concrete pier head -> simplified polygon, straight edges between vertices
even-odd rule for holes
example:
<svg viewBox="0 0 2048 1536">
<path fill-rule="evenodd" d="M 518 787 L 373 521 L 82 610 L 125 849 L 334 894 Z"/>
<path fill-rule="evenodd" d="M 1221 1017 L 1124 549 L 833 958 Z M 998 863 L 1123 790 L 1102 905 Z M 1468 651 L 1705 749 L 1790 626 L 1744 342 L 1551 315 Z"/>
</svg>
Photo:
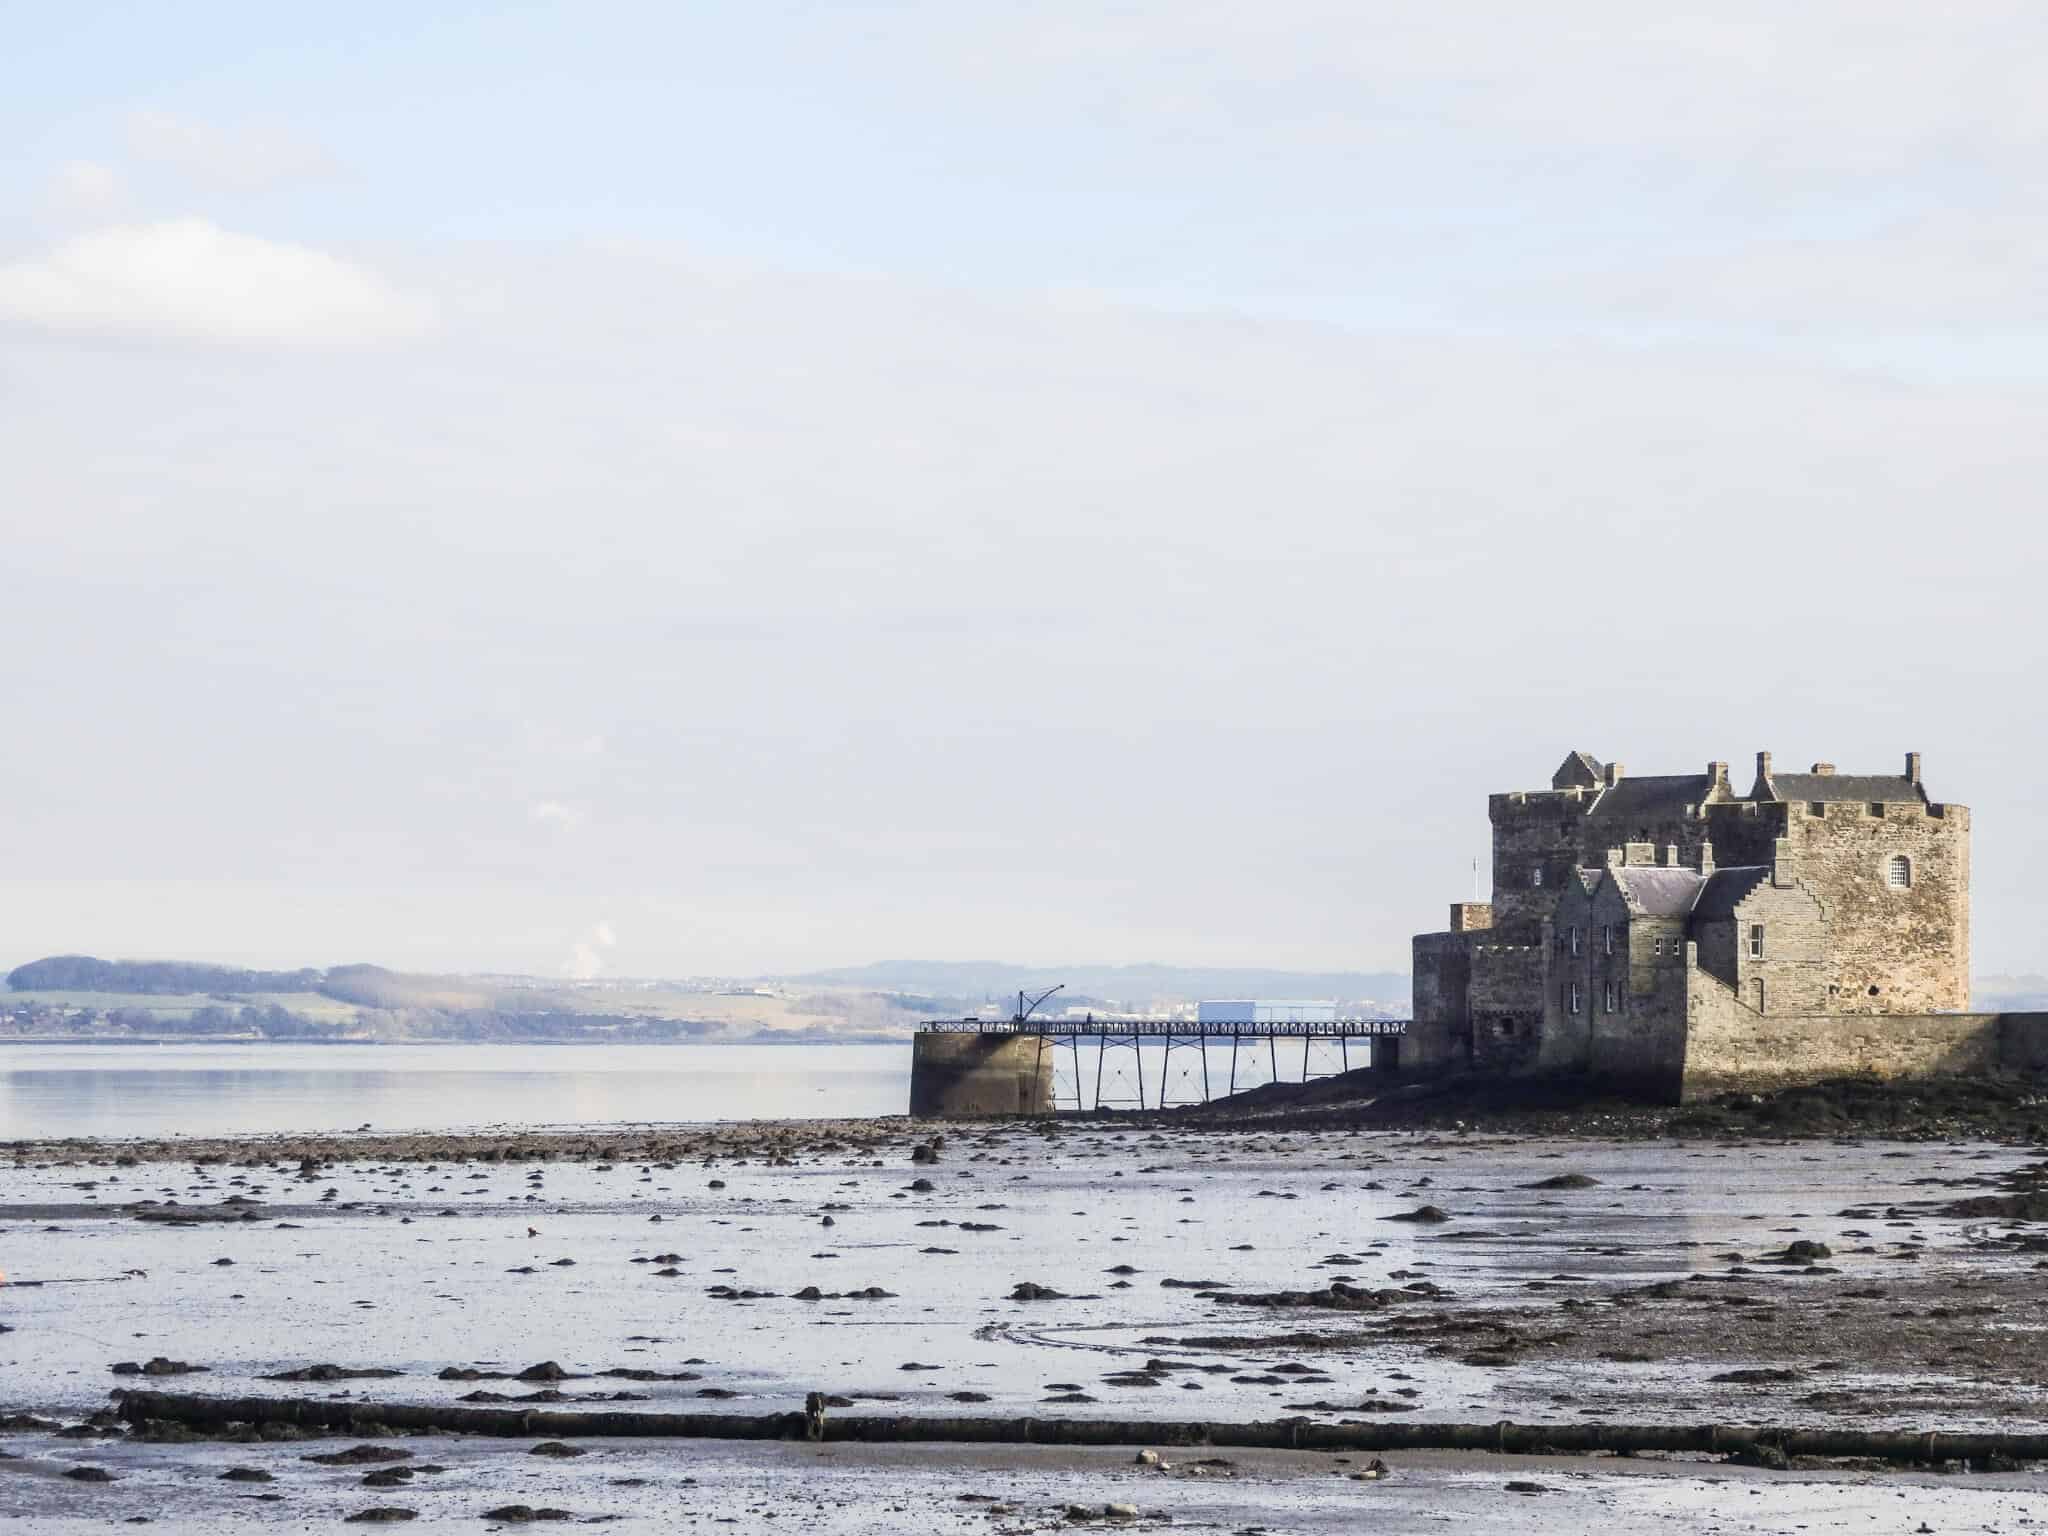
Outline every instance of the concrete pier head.
<svg viewBox="0 0 2048 1536">
<path fill-rule="evenodd" d="M 914 1035 L 909 1112 L 914 1117 L 972 1118 L 1022 1115 L 1037 1116 L 1053 1114 L 1053 1051 L 1039 1035 L 924 1032 Z"/>
</svg>

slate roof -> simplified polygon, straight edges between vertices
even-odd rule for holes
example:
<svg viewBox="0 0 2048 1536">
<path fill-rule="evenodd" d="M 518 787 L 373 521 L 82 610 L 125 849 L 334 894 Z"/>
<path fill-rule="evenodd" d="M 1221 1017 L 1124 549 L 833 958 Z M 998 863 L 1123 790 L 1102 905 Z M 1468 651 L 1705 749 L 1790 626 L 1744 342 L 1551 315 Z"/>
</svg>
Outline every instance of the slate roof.
<svg viewBox="0 0 2048 1536">
<path fill-rule="evenodd" d="M 1589 753 L 1582 751 L 1572 751 L 1566 758 L 1553 778 L 1553 787 L 1563 787 L 1569 776 L 1569 770 L 1575 765 L 1582 770 L 1591 786 L 1599 784 L 1604 777 L 1604 764 Z"/>
<path fill-rule="evenodd" d="M 1682 820 L 1687 806 L 1698 806 L 1708 798 L 1713 781 L 1704 774 L 1628 777 L 1601 791 L 1588 812 L 1588 820 L 1616 825 L 1624 834 L 1637 830 L 1652 831 L 1661 824 Z M 1612 839 L 1617 844 L 1631 840 L 1625 835 Z"/>
<path fill-rule="evenodd" d="M 1611 869 L 1618 887 L 1632 910 L 1649 916 L 1668 917 L 1684 916 L 1692 910 L 1701 888 L 1708 880 L 1696 870 L 1666 866 L 1627 866 Z"/>
<path fill-rule="evenodd" d="M 1756 798 L 1795 802 L 1800 801 L 1886 803 L 1925 803 L 1926 796 L 1922 786 L 1901 775 L 1819 775 L 1808 773 L 1774 773 Z"/>
<path fill-rule="evenodd" d="M 1734 866 L 1716 870 L 1707 878 L 1691 909 L 1691 915 L 1696 922 L 1730 918 L 1738 904 L 1771 876 L 1769 866 Z"/>
</svg>

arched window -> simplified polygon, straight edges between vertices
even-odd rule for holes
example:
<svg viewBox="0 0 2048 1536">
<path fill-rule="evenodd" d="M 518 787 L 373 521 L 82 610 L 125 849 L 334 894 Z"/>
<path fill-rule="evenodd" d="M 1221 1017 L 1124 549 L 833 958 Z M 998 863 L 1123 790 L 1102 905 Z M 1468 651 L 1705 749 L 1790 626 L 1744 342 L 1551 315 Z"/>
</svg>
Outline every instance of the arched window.
<svg viewBox="0 0 2048 1536">
<path fill-rule="evenodd" d="M 1912 884 L 1912 870 L 1910 858 L 1903 854 L 1895 854 L 1890 858 L 1887 868 L 1887 882 L 1890 889 L 1900 890 L 1909 889 Z"/>
</svg>

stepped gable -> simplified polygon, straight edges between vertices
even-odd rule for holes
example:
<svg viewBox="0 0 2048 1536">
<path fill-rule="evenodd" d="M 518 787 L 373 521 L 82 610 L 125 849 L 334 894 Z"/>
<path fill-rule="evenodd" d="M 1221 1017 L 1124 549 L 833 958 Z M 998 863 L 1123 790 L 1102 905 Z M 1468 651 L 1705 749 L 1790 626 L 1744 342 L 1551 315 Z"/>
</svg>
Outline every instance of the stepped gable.
<svg viewBox="0 0 2048 1536">
<path fill-rule="evenodd" d="M 1738 866 L 1715 870 L 1707 879 L 1691 910 L 1692 917 L 1698 922 L 1730 918 L 1739 904 L 1755 890 L 1770 879 L 1771 869 L 1767 866 Z"/>
</svg>

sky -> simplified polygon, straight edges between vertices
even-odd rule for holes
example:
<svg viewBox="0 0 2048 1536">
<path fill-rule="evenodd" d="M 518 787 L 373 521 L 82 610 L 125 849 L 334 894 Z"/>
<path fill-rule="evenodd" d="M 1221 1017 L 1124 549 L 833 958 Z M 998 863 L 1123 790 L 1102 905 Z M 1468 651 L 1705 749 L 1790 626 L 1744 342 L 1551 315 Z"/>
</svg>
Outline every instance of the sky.
<svg viewBox="0 0 2048 1536">
<path fill-rule="evenodd" d="M 1886 773 L 1919 749 L 1932 795 L 1973 806 L 1976 971 L 2048 970 L 2035 851 L 2045 839 L 2041 515 L 2048 374 L 2046 9 L 2002 0 L 1724 3 L 1684 13 L 1612 0 L 920 3 L 121 5 L 4 6 L 10 61 L 0 127 L 0 963 L 54 952 L 587 975 L 765 974 L 896 957 L 1398 970 L 1485 860 L 1487 792 L 1540 786 L 1569 749 L 1664 773 L 1754 754 Z"/>
</svg>

